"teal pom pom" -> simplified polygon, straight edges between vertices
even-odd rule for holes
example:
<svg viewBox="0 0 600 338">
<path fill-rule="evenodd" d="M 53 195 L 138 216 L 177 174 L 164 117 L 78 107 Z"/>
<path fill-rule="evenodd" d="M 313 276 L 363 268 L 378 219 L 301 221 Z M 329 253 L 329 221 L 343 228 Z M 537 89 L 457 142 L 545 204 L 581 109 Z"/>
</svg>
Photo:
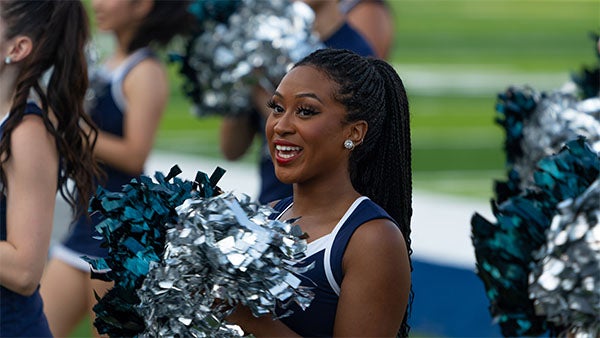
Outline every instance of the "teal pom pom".
<svg viewBox="0 0 600 338">
<path fill-rule="evenodd" d="M 499 324 L 504 336 L 527 336 L 540 335 L 549 330 L 559 329 L 548 324 L 544 317 L 536 315 L 533 304 L 528 294 L 528 277 L 534 260 L 532 254 L 546 242 L 546 232 L 549 228 L 553 217 L 557 214 L 557 205 L 562 201 L 579 196 L 600 176 L 600 159 L 582 137 L 567 143 L 559 153 L 541 160 L 534 175 L 535 183 L 531 188 L 493 207 L 496 223 L 490 222 L 477 213 L 471 218 L 472 232 L 472 241 L 475 248 L 478 275 L 483 282 L 490 302 L 490 311 Z"/>
<path fill-rule="evenodd" d="M 108 248 L 108 257 L 97 259 L 86 258 L 93 270 L 92 277 L 108 281 L 114 281 L 114 287 L 102 298 L 97 297 L 99 302 L 93 307 L 97 317 L 94 323 L 100 334 L 107 334 L 112 337 L 135 336 L 145 330 L 144 321 L 135 308 L 141 303 L 135 291 L 140 287 L 150 268 L 150 263 L 159 261 L 164 249 L 166 228 L 164 224 L 176 222 L 178 216 L 175 208 L 187 199 L 200 194 L 207 197 L 220 192 L 216 184 L 223 172 L 219 167 L 211 183 L 207 175 L 202 173 L 197 174 L 203 179 L 197 182 L 185 181 L 175 177 L 182 171 L 175 165 L 166 177 L 160 172 L 155 173 L 155 181 L 144 175 L 123 186 L 122 192 L 111 192 L 99 187 L 95 196 L 90 200 L 90 212 L 100 212 L 105 219 L 95 227 L 104 239 L 103 245 Z"/>
</svg>

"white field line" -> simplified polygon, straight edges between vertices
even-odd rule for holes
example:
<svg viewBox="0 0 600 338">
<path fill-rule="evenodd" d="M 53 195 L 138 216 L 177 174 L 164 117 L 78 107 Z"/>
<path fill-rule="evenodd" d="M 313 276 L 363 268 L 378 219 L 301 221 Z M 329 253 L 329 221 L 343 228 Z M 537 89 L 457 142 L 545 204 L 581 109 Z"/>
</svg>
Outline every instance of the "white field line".
<svg viewBox="0 0 600 338">
<path fill-rule="evenodd" d="M 455 94 L 474 96 L 488 96 L 492 98 L 510 86 L 521 86 L 528 85 L 540 91 L 551 91 L 561 87 L 570 81 L 570 75 L 569 70 L 557 73 L 526 73 L 502 66 L 466 65 L 426 65 L 404 64 L 394 64 L 394 67 L 402 78 L 408 94 L 430 95 Z"/>
</svg>

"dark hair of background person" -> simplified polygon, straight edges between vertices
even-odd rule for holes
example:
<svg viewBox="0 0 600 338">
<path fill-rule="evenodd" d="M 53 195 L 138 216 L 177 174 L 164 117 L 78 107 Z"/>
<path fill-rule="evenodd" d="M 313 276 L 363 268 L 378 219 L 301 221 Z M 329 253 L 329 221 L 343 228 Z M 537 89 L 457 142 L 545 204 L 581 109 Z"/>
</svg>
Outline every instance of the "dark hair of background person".
<svg viewBox="0 0 600 338">
<path fill-rule="evenodd" d="M 390 64 L 377 58 L 364 58 L 350 51 L 343 53 L 329 49 L 323 49 L 312 53 L 294 66 L 314 66 L 339 85 L 335 94 L 335 99 L 345 105 L 348 111 L 347 122 L 363 120 L 368 123 L 368 130 L 363 142 L 351 152 L 349 170 L 352 184 L 359 193 L 368 197 L 382 207 L 397 222 L 406 242 L 409 255 L 412 253 L 410 235 L 410 221 L 412 214 L 412 180 L 410 122 L 408 100 L 402 81 Z M 399 335 L 407 336 L 410 328 L 407 321 L 413 297 L 412 288 L 407 311 L 403 320 Z"/>
<path fill-rule="evenodd" d="M 16 92 L 9 116 L 6 122 L 4 136 L 0 142 L 1 163 L 5 163 L 11 155 L 10 149 L 11 133 L 22 119 L 32 89 L 39 98 L 42 110 L 42 117 L 46 128 L 55 138 L 60 160 L 59 180 L 60 192 L 67 202 L 79 213 L 86 212 L 89 198 L 94 192 L 94 179 L 101 176 L 101 171 L 93 158 L 92 151 L 97 133 L 93 123 L 84 112 L 83 101 L 88 85 L 87 64 L 83 49 L 89 37 L 88 17 L 80 1 L 24 1 L 2 0 L 0 4 L 0 15 L 6 26 L 5 38 L 9 39 L 19 35 L 29 36 L 33 45 L 31 53 L 24 59 L 22 69 L 16 80 Z M 51 67 L 52 71 L 47 87 L 43 89 L 40 80 Z M 80 119 L 92 127 L 88 135 L 79 126 Z M 65 183 L 70 177 L 74 182 L 76 187 L 69 189 Z M 0 181 L 6 182 L 4 170 L 0 167 Z M 56 117 L 55 124 L 50 120 L 49 111 Z"/>
<path fill-rule="evenodd" d="M 152 9 L 144 19 L 130 43 L 127 51 L 130 53 L 140 48 L 153 44 L 159 47 L 165 46 L 175 35 L 188 33 L 195 28 L 195 22 L 193 17 L 187 10 L 190 1 L 184 0 L 155 0 Z"/>
</svg>

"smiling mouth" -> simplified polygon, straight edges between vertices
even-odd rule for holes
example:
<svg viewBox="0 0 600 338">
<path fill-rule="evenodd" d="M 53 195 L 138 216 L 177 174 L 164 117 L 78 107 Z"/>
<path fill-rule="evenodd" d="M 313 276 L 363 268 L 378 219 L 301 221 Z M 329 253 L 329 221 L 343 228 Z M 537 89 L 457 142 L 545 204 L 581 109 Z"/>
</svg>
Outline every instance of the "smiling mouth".
<svg viewBox="0 0 600 338">
<path fill-rule="evenodd" d="M 298 155 L 301 152 L 302 148 L 300 147 L 294 146 L 290 146 L 276 145 L 275 147 L 277 159 L 284 162 L 288 160 L 292 159 Z"/>
</svg>

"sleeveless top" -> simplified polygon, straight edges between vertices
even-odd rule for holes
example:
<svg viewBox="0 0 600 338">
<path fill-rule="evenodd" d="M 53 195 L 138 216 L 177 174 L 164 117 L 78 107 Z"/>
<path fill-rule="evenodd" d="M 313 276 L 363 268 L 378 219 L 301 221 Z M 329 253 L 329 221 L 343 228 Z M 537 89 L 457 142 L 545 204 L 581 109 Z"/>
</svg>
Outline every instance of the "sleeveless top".
<svg viewBox="0 0 600 338">
<path fill-rule="evenodd" d="M 39 291 L 39 287 L 31 296 L 24 296 L 14 292 L 4 287 L 0 286 L 0 337 L 52 337 L 51 333 L 45 316 L 43 312 L 43 303 Z M 0 241 L 5 241 L 7 237 L 6 214 L 6 199 L 4 194 L 0 194 Z M 24 115 L 31 114 L 42 115 L 41 109 L 35 103 L 27 103 Z M 0 139 L 2 138 L 5 119 L 0 122 Z"/>
<path fill-rule="evenodd" d="M 277 179 L 265 136 L 265 121 L 255 109 L 251 116 L 253 125 L 259 130 L 263 136 L 259 157 L 260 190 L 258 199 L 261 204 L 266 204 L 292 195 L 292 185 L 284 184 Z M 362 56 L 375 56 L 374 51 L 363 36 L 346 22 L 331 36 L 323 42 L 326 47 L 340 49 L 348 49 Z"/>
<path fill-rule="evenodd" d="M 88 111 L 92 119 L 100 130 L 118 136 L 123 136 L 124 114 L 127 108 L 122 86 L 125 78 L 132 69 L 144 60 L 155 56 L 151 49 L 142 47 L 129 56 L 121 65 L 111 72 L 104 70 L 95 73 L 90 82 L 91 97 L 88 103 Z M 95 225 L 101 221 L 100 215 L 94 214 L 89 219 L 84 215 L 74 221 L 67 237 L 62 243 L 65 247 L 75 252 L 93 257 L 104 257 L 107 253 L 106 249 L 100 247 L 101 241 L 97 239 L 100 235 L 95 229 Z M 123 185 L 128 183 L 136 177 L 105 164 L 100 164 L 106 175 L 106 180 L 103 184 L 104 188 L 110 191 L 121 191 Z"/>
<path fill-rule="evenodd" d="M 340 287 L 343 279 L 342 262 L 345 250 L 352 236 L 358 227 L 367 222 L 376 219 L 388 219 L 396 223 L 385 210 L 365 196 L 361 196 L 351 205 L 330 234 L 323 236 L 308 244 L 306 255 L 296 266 L 307 266 L 314 262 L 314 267 L 303 274 L 298 276 L 301 280 L 301 285 L 312 288 L 315 296 L 309 307 L 303 310 L 294 302 L 286 309 L 278 309 L 276 313 L 280 315 L 289 310 L 294 311 L 289 317 L 280 318 L 282 322 L 297 333 L 305 337 L 332 337 L 334 324 L 339 297 Z M 273 208 L 281 215 L 292 206 L 293 202 L 291 196 L 278 202 Z"/>
</svg>

